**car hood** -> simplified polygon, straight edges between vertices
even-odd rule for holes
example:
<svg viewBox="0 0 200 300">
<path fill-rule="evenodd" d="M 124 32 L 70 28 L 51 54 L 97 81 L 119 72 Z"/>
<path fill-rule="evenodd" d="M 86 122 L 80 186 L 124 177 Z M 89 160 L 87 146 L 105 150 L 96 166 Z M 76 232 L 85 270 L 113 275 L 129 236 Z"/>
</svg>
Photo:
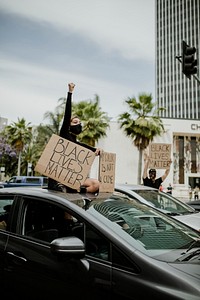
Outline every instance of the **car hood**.
<svg viewBox="0 0 200 300">
<path fill-rule="evenodd" d="M 183 263 L 185 264 L 179 263 L 171 263 L 168 265 L 170 265 L 174 268 L 179 270 L 180 271 L 190 275 L 199 280 L 200 278 L 200 269 L 199 264 L 187 263 L 188 264 Z"/>
<path fill-rule="evenodd" d="M 200 212 L 198 213 L 193 213 L 185 215 L 175 216 L 173 217 L 180 221 L 197 230 L 200 231 Z"/>
</svg>

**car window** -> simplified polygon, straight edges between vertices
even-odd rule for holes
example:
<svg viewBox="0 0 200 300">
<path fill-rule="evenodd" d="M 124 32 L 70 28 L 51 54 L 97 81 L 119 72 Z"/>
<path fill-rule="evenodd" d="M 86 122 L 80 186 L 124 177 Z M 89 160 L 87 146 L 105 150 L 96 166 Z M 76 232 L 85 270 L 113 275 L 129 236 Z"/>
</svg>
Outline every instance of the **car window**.
<svg viewBox="0 0 200 300">
<path fill-rule="evenodd" d="M 159 192 L 150 190 L 136 190 L 135 192 L 141 196 L 146 200 L 151 203 L 154 207 L 168 211 L 172 213 L 183 215 L 181 214 L 187 214 L 191 212 L 193 212 L 193 210 L 189 208 L 183 203 L 179 201 L 170 195 L 167 194 L 163 192 Z"/>
<path fill-rule="evenodd" d="M 72 231 L 75 227 L 79 227 L 79 232 L 81 227 L 81 223 L 68 212 L 64 209 L 48 202 L 43 201 L 29 200 L 24 207 L 24 218 L 22 226 L 22 234 L 30 237 L 31 238 L 38 239 L 42 241 L 50 243 L 53 240 L 60 237 L 70 236 L 76 234 Z"/>
<path fill-rule="evenodd" d="M 8 182 L 11 183 L 21 182 L 21 179 L 19 177 L 18 181 L 16 177 L 11 177 Z"/>
<path fill-rule="evenodd" d="M 81 239 L 85 243 L 86 247 L 86 254 L 94 257 L 99 259 L 108 260 L 109 258 L 109 243 L 104 237 L 88 224 L 84 224 L 82 220 L 77 218 L 71 210 L 67 211 L 62 208 L 47 202 L 39 201 L 31 200 L 33 201 L 27 201 L 24 207 L 24 219 L 22 227 L 23 234 L 33 239 L 41 240 L 41 241 L 49 243 L 55 239 L 61 237 L 71 236 L 75 236 Z"/>
<path fill-rule="evenodd" d="M 86 249 L 86 253 L 87 255 L 92 256 L 96 258 L 101 259 L 108 261 L 109 259 L 109 244 L 110 244 L 108 240 L 90 226 L 88 225 L 86 225 L 86 234 L 85 239 Z"/>
<path fill-rule="evenodd" d="M 28 183 L 39 184 L 40 182 L 40 178 L 36 177 L 27 177 L 25 182 Z"/>
<path fill-rule="evenodd" d="M 171 249 L 180 249 L 192 242 L 196 235 L 194 231 L 190 231 L 190 229 L 179 222 L 158 211 L 156 211 L 152 208 L 139 203 L 134 200 L 126 194 L 118 192 L 116 192 L 104 201 L 93 200 L 88 211 L 103 223 L 119 236 L 139 250 L 150 256 L 156 256 L 165 253 L 165 260 L 168 252 L 170 255 Z"/>
<path fill-rule="evenodd" d="M 125 253 L 124 253 L 114 246 L 112 246 L 112 263 L 115 268 L 119 269 L 119 268 L 130 272 L 139 273 L 140 271 L 139 267 L 135 264 L 134 265 L 133 260 L 130 260 Z"/>
<path fill-rule="evenodd" d="M 10 196 L 1 196 L 0 199 L 0 229 L 6 230 L 7 228 L 8 221 L 10 213 L 10 211 L 13 201 L 14 201 L 12 197 Z"/>
</svg>

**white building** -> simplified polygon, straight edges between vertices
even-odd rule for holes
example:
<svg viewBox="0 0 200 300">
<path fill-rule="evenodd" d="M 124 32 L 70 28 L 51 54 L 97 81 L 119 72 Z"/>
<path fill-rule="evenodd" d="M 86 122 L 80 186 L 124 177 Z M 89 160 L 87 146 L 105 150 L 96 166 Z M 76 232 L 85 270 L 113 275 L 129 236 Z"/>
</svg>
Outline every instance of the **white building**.
<svg viewBox="0 0 200 300">
<path fill-rule="evenodd" d="M 200 183 L 200 121 L 176 119 L 162 119 L 166 133 L 162 136 L 157 138 L 152 142 L 159 143 L 164 143 L 171 144 L 172 146 L 171 156 L 172 162 L 169 175 L 163 183 L 163 187 L 166 188 L 170 182 L 174 186 L 174 191 L 176 190 L 180 193 L 188 195 L 188 188 L 189 184 L 193 188 Z M 137 177 L 139 153 L 137 149 L 132 142 L 130 138 L 126 136 L 122 129 L 119 128 L 119 124 L 115 121 L 110 121 L 110 128 L 107 132 L 107 137 L 100 140 L 98 144 L 98 147 L 108 152 L 116 153 L 116 163 L 115 182 L 120 183 L 137 184 Z M 93 176 L 96 176 L 98 160 L 95 160 L 92 172 Z M 161 169 L 157 169 L 157 177 L 162 176 L 165 170 Z M 142 169 L 143 171 L 143 164 Z M 141 182 L 142 184 L 142 177 Z"/>
</svg>

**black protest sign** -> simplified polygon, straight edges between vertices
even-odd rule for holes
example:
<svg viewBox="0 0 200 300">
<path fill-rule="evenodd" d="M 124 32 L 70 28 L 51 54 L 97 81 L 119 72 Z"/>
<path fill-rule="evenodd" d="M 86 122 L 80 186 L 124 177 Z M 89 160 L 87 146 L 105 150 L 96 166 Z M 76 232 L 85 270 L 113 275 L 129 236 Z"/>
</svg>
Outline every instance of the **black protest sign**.
<svg viewBox="0 0 200 300">
<path fill-rule="evenodd" d="M 113 153 L 102 151 L 101 155 L 100 153 L 99 164 L 99 174 L 100 188 L 100 192 L 112 192 L 114 191 L 115 181 L 115 169 L 116 159 L 116 155 L 117 154 Z"/>
<path fill-rule="evenodd" d="M 81 146 L 71 142 L 54 134 L 53 134 L 45 148 L 34 170 L 61 183 L 71 188 L 75 189 L 79 189 L 80 187 L 85 181 L 90 171 L 93 162 L 95 158 L 95 154 L 90 150 Z"/>
<path fill-rule="evenodd" d="M 151 143 L 149 146 L 149 156 L 150 160 L 149 164 L 149 168 L 162 169 L 166 169 L 171 163 L 171 144 L 155 143 Z"/>
</svg>

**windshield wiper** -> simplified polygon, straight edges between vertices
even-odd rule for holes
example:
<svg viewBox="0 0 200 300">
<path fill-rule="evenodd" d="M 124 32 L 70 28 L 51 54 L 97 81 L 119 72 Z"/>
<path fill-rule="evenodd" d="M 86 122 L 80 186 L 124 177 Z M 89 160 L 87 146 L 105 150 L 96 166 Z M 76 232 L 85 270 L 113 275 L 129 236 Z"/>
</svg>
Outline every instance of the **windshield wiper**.
<svg viewBox="0 0 200 300">
<path fill-rule="evenodd" d="M 200 254 L 200 248 L 196 249 L 196 250 L 190 253 L 187 253 L 193 248 L 200 247 L 200 239 L 196 239 L 198 240 L 193 241 L 185 252 L 183 252 L 181 257 L 176 260 L 177 261 L 187 261 L 191 259 L 193 257 Z"/>
<path fill-rule="evenodd" d="M 181 213 L 173 212 L 167 212 L 167 215 L 172 216 L 179 216 L 180 214 Z"/>
<path fill-rule="evenodd" d="M 197 255 L 200 255 L 200 249 L 198 249 L 190 253 L 188 253 L 186 254 L 185 252 L 185 255 L 177 259 L 176 261 L 181 261 L 179 262 L 184 261 L 189 261 L 189 260 Z"/>
<path fill-rule="evenodd" d="M 198 240 L 193 241 L 190 245 L 186 251 L 186 253 L 192 249 L 193 248 L 200 246 L 200 239 L 196 239 Z"/>
</svg>

